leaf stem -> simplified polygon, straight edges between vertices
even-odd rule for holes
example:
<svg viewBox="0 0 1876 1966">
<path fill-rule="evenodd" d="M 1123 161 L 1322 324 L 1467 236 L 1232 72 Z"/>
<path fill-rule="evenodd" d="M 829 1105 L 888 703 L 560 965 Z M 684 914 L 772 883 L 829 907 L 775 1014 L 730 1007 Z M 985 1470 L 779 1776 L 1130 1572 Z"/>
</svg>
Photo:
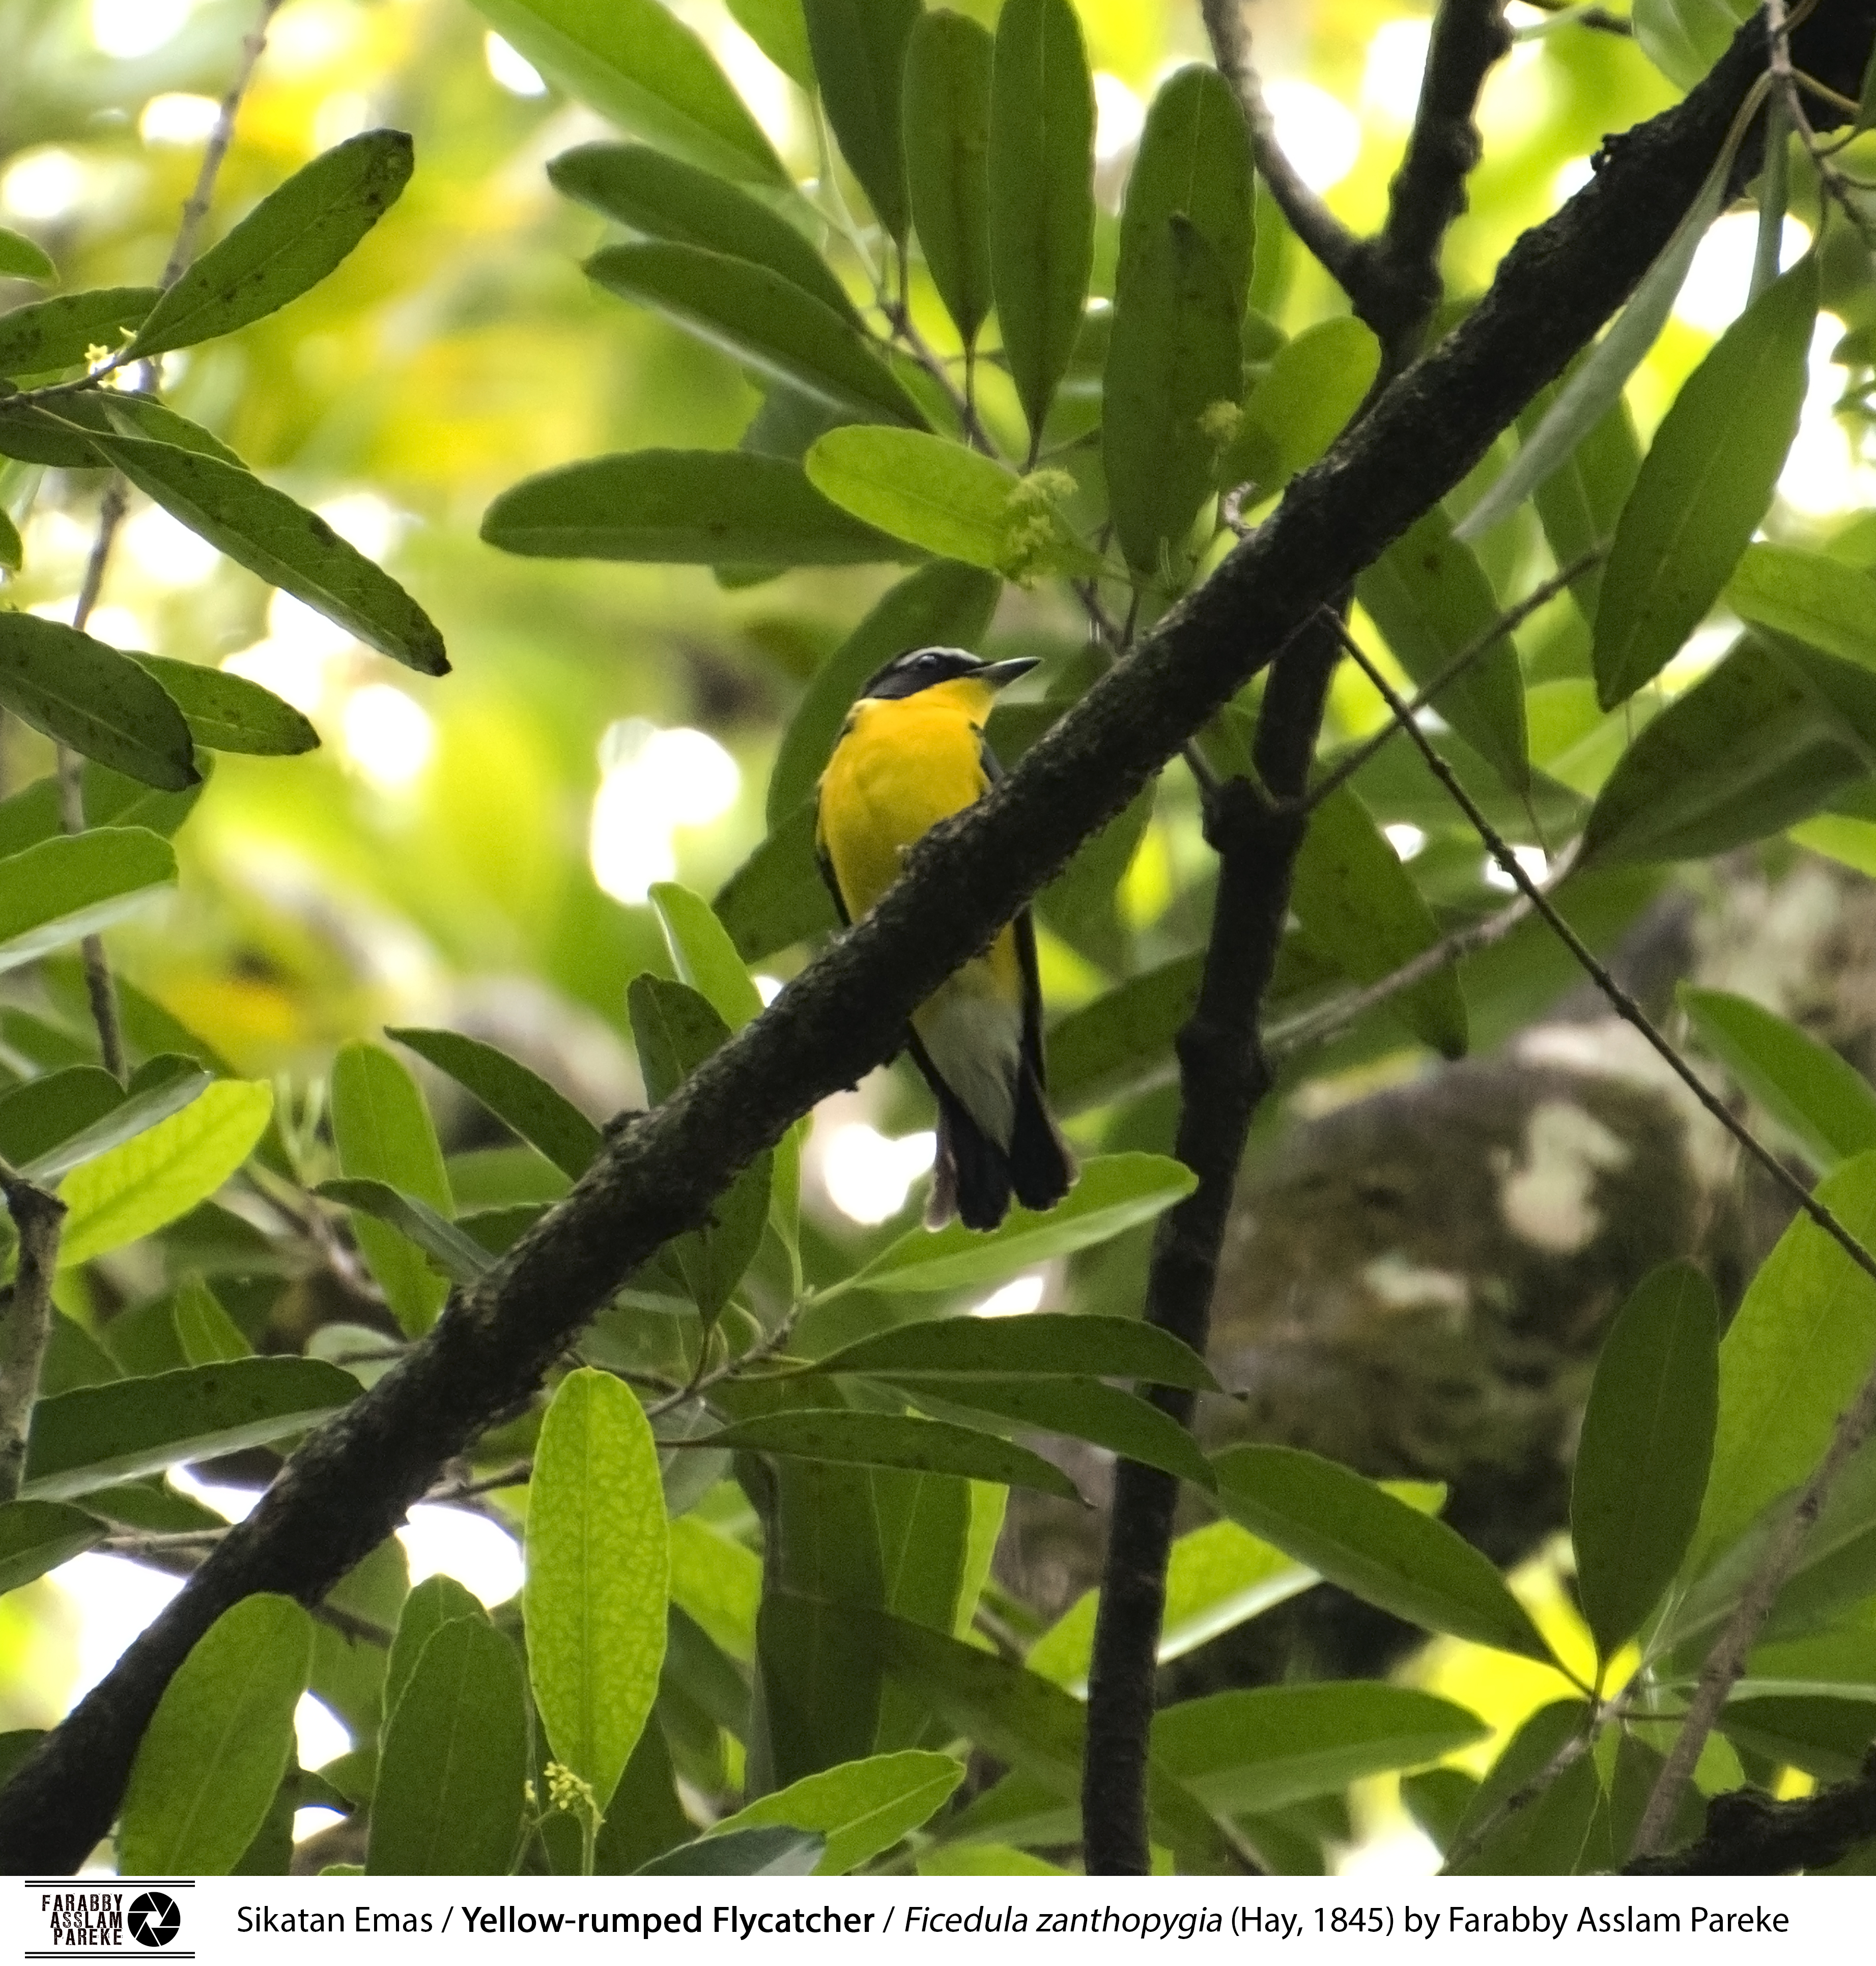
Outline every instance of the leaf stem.
<svg viewBox="0 0 1876 1966">
<path fill-rule="evenodd" d="M 52 1329 L 51 1290 L 66 1205 L 58 1198 L 21 1176 L 9 1164 L 0 1159 L 0 1188 L 18 1235 L 17 1271 L 4 1308 L 4 1348 L 0 1349 L 0 1504 L 17 1499 L 22 1484 L 32 1413 L 37 1400 L 44 1358 Z"/>
</svg>

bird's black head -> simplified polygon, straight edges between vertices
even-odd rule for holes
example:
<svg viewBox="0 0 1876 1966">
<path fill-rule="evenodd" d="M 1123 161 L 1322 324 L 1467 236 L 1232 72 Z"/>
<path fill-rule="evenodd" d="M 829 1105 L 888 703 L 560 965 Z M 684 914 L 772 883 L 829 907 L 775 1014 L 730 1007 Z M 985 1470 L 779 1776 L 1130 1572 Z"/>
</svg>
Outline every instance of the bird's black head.
<svg viewBox="0 0 1876 1966">
<path fill-rule="evenodd" d="M 998 688 L 1036 666 L 1036 658 L 1018 658 L 988 665 L 968 651 L 949 646 L 930 646 L 902 653 L 877 671 L 860 691 L 862 698 L 886 699 L 907 698 L 936 685 L 965 678 Z"/>
</svg>

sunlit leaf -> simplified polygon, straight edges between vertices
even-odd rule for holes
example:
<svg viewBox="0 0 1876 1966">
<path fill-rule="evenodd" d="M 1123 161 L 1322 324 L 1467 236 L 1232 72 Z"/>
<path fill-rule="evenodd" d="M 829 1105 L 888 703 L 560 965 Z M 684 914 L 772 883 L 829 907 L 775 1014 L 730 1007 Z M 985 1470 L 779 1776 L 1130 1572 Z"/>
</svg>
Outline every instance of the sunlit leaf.
<svg viewBox="0 0 1876 1966">
<path fill-rule="evenodd" d="M 141 906 L 176 878 L 174 852 L 154 833 L 134 827 L 98 829 L 77 836 L 53 837 L 0 862 L 0 970 L 40 959 L 58 946 L 98 932 Z"/>
<path fill-rule="evenodd" d="M 700 1440 L 700 1445 L 804 1457 L 849 1465 L 908 1468 L 1029 1487 L 1071 1500 L 1081 1499 L 1074 1484 L 1053 1465 L 1029 1449 L 976 1429 L 945 1421 L 832 1407 L 800 1409 L 740 1420 Z"/>
<path fill-rule="evenodd" d="M 817 1875 L 842 1875 L 891 1845 L 928 1819 L 963 1780 L 964 1766 L 949 1756 L 909 1749 L 847 1764 L 801 1779 L 778 1792 L 762 1797 L 714 1826 L 713 1836 L 757 1826 L 785 1826 L 820 1832 L 827 1839 L 825 1850 L 814 1870 Z"/>
<path fill-rule="evenodd" d="M 28 304 L 0 314 L 0 375 L 37 375 L 74 366 L 86 361 L 89 350 L 102 346 L 114 352 L 148 314 L 159 298 L 159 289 L 149 287 L 124 287 L 84 291 Z"/>
<path fill-rule="evenodd" d="M 44 283 L 56 279 L 56 267 L 50 258 L 34 241 L 8 228 L 0 227 L 0 276 Z"/>
<path fill-rule="evenodd" d="M 1218 462 L 1217 481 L 1222 489 L 1252 482 L 1259 498 L 1272 495 L 1324 454 L 1365 397 L 1379 367 L 1380 346 L 1372 330 L 1351 316 L 1315 323 L 1280 348 L 1244 406 L 1243 417 Z"/>
<path fill-rule="evenodd" d="M 153 676 L 182 712 L 194 743 L 209 749 L 261 756 L 297 755 L 319 747 L 318 732 L 303 714 L 266 688 L 243 677 L 204 665 L 140 653 L 133 659 Z"/>
<path fill-rule="evenodd" d="M 51 1182 L 74 1168 L 133 1138 L 183 1109 L 202 1094 L 211 1081 L 208 1072 L 185 1070 L 114 1105 L 112 1110 L 60 1140 L 58 1145 L 27 1161 L 18 1169 L 24 1178 L 40 1183 Z"/>
<path fill-rule="evenodd" d="M 1830 556 L 1766 542 L 1748 546 L 1726 587 L 1723 599 L 1738 614 L 1755 624 L 1792 636 L 1831 655 L 1876 668 L 1876 582 L 1868 574 Z"/>
</svg>

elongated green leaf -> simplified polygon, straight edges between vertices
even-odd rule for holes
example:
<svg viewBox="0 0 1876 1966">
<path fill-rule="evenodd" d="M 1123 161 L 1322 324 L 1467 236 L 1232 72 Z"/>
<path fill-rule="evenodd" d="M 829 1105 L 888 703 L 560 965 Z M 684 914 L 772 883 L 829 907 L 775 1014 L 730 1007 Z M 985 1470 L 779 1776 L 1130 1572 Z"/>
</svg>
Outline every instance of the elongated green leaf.
<svg viewBox="0 0 1876 1966">
<path fill-rule="evenodd" d="M 783 1790 L 766 1796 L 720 1822 L 711 1832 L 714 1836 L 757 1826 L 785 1826 L 820 1832 L 827 1841 L 815 1873 L 822 1875 L 843 1875 L 927 1821 L 963 1780 L 964 1766 L 948 1755 L 908 1750 L 846 1764 L 795 1782 Z"/>
<path fill-rule="evenodd" d="M 242 457 L 211 433 L 152 396 L 127 388 L 102 392 L 90 408 L 102 410 L 110 427 L 121 436 L 144 438 L 216 459 L 243 472 L 248 468 Z"/>
<path fill-rule="evenodd" d="M 708 1001 L 730 1033 L 740 1029 L 761 1013 L 761 997 L 720 923 L 704 898 L 675 881 L 653 884 L 648 897 L 660 918 L 667 945 L 682 981 Z"/>
<path fill-rule="evenodd" d="M 338 1368 L 314 1359 L 279 1356 L 250 1358 L 82 1387 L 40 1400 L 34 1410 L 23 1494 L 50 1500 L 82 1495 L 176 1465 L 281 1439 L 349 1402 L 359 1391 L 358 1381 Z"/>
<path fill-rule="evenodd" d="M 1743 0 L 1637 0 L 1633 11 L 1633 32 L 1646 56 L 1682 90 L 1691 89 L 1728 48 L 1739 26 L 1751 11 Z"/>
<path fill-rule="evenodd" d="M 415 1875 L 501 1874 L 511 1865 L 517 1842 L 529 1766 L 528 1715 L 521 1662 L 513 1644 L 482 1617 L 460 1617 L 442 1624 L 427 1640 L 391 1714 L 382 1746 L 371 1809 L 366 1874 Z"/>
<path fill-rule="evenodd" d="M 405 132 L 378 128 L 350 138 L 317 156 L 254 208 L 227 236 L 196 259 L 164 293 L 144 320 L 127 353 L 145 357 L 229 333 L 277 310 L 323 279 L 345 259 L 400 195 L 414 168 L 412 140 Z"/>
<path fill-rule="evenodd" d="M 1717 599 L 1767 508 L 1794 433 L 1807 385 L 1808 350 L 1818 305 L 1819 269 L 1813 254 L 1767 288 L 1730 327 L 1685 384 L 1656 433 L 1617 531 L 1598 605 L 1593 657 L 1600 700 L 1606 709 L 1624 701 L 1658 673 Z"/>
<path fill-rule="evenodd" d="M 76 836 L 52 838 L 0 862 L 0 971 L 38 959 L 59 946 L 102 930 L 140 907 L 176 877 L 173 851 L 153 833 L 132 827 L 101 829 Z"/>
<path fill-rule="evenodd" d="M 430 1117 L 413 1078 L 396 1058 L 377 1046 L 355 1043 L 342 1047 L 334 1061 L 330 1093 L 333 1132 L 343 1175 L 383 1183 L 427 1205 L 446 1221 L 454 1217 L 453 1200 Z M 434 1320 L 447 1294 L 447 1283 L 432 1269 L 420 1248 L 403 1233 L 372 1214 L 354 1211 L 352 1224 L 362 1252 L 401 1326 L 410 1336 L 420 1335 Z"/>
<path fill-rule="evenodd" d="M 126 1789 L 118 1838 L 119 1859 L 127 1875 L 225 1874 L 232 1870 L 259 1827 L 279 1787 L 293 1742 L 294 1712 L 311 1671 L 314 1628 L 308 1613 L 290 1598 L 266 1592 L 247 1597 L 217 1618 L 169 1681 L 138 1748 Z"/>
<path fill-rule="evenodd" d="M 484 1247 L 427 1204 L 380 1180 L 350 1176 L 323 1181 L 313 1191 L 321 1197 L 392 1226 L 425 1253 L 450 1282 L 463 1285 L 472 1284 L 492 1268 L 493 1259 Z"/>
<path fill-rule="evenodd" d="M 859 317 L 837 278 L 804 234 L 769 207 L 714 174 L 640 144 L 590 143 L 562 153 L 549 162 L 548 177 L 559 191 L 648 237 L 708 250 L 764 266 L 858 327 Z"/>
<path fill-rule="evenodd" d="M 1047 473 L 1020 480 L 995 462 L 946 438 L 872 426 L 850 426 L 832 430 L 814 443 L 803 462 L 810 482 L 836 504 L 868 524 L 937 556 L 1027 583 L 1046 574 L 1098 572 L 1101 560 L 1078 543 L 1054 506 Z"/>
<path fill-rule="evenodd" d="M 766 137 L 698 35 L 656 0 L 609 0 L 602 6 L 583 0 L 476 0 L 478 11 L 546 77 L 635 136 L 724 176 L 745 181 L 787 185 L 791 180 Z"/>
<path fill-rule="evenodd" d="M 1075 1188 L 1052 1210 L 1041 1213 L 1014 1207 L 999 1230 L 985 1236 L 954 1224 L 934 1233 L 916 1230 L 896 1241 L 844 1283 L 822 1294 L 855 1287 L 886 1292 L 939 1291 L 1001 1282 L 1020 1269 L 1104 1241 L 1158 1215 L 1192 1190 L 1195 1178 L 1181 1164 L 1160 1155 L 1129 1153 L 1098 1157 L 1084 1164 Z"/>
<path fill-rule="evenodd" d="M 1797 1768 L 1824 1782 L 1844 1782 L 1857 1775 L 1876 1729 L 1876 1703 L 1821 1697 L 1751 1699 L 1729 1702 L 1717 1722 L 1721 1732 L 1739 1748 Z"/>
<path fill-rule="evenodd" d="M 1223 489 L 1252 482 L 1259 498 L 1272 495 L 1324 454 L 1365 398 L 1378 369 L 1380 346 L 1372 330 L 1350 316 L 1316 323 L 1280 348 L 1245 405 L 1242 421 L 1218 462 L 1217 482 Z"/>
<path fill-rule="evenodd" d="M 795 462 L 746 453 L 650 450 L 590 459 L 523 480 L 498 496 L 484 517 L 481 537 L 503 550 L 535 556 L 615 559 L 681 564 L 833 565 L 917 558 L 900 542 L 856 522 L 814 490 Z"/>
<path fill-rule="evenodd" d="M 445 1624 L 462 1618 L 487 1622 L 487 1614 L 479 1600 L 454 1578 L 439 1572 L 411 1587 L 399 1611 L 395 1634 L 385 1663 L 382 1707 L 388 1720 L 393 1715 L 425 1646 Z"/>
<path fill-rule="evenodd" d="M 1776 832 L 1819 810 L 1846 785 L 1867 775 L 1868 762 L 1843 721 L 1799 668 L 1755 637 L 1744 640 L 1709 675 L 1675 701 L 1634 740 L 1604 785 L 1587 823 L 1581 858 L 1610 865 L 1704 856 Z"/>
<path fill-rule="evenodd" d="M 804 91 L 813 94 L 816 83 L 801 0 L 726 0 L 730 14 L 773 63 Z"/>
<path fill-rule="evenodd" d="M 910 214 L 902 128 L 904 76 L 908 44 L 920 12 L 920 0 L 802 0 L 802 10 L 822 101 L 842 153 L 889 236 L 902 243 L 908 231 Z"/>
<path fill-rule="evenodd" d="M 44 283 L 56 279 L 56 269 L 52 259 L 34 241 L 8 228 L 0 227 L 0 276 Z"/>
<path fill-rule="evenodd" d="M 633 1874 L 642 1876 L 804 1876 L 814 1873 L 826 1845 L 820 1833 L 781 1827 L 754 1827 L 719 1835 L 711 1834 L 682 1845 L 640 1866 Z"/>
<path fill-rule="evenodd" d="M 701 1447 L 752 1450 L 853 1465 L 907 1468 L 1032 1488 L 1071 1500 L 1081 1499 L 1073 1482 L 1039 1455 L 996 1436 L 955 1423 L 838 1408 L 808 1408 L 740 1420 L 692 1444 Z"/>
<path fill-rule="evenodd" d="M 991 124 L 994 44 L 990 33 L 965 15 L 943 11 L 918 16 L 907 48 L 904 79 L 904 133 L 911 216 L 934 284 L 967 348 L 972 345 L 991 304 L 987 160 Z"/>
<path fill-rule="evenodd" d="M 1584 432 L 1558 467 L 1536 486 L 1531 496 L 1552 555 L 1560 569 L 1571 565 L 1612 538 L 1640 468 L 1642 453 L 1626 402 L 1619 393 L 1597 421 Z M 1574 578 L 1570 588 L 1584 620 L 1593 624 L 1600 593 L 1603 567 L 1597 562 Z M 1552 389 L 1535 398 L 1518 419 L 1521 439 L 1529 440 L 1559 393 Z"/>
<path fill-rule="evenodd" d="M 299 711 L 262 686 L 243 678 L 198 664 L 139 653 L 133 659 L 156 678 L 181 711 L 195 743 L 211 749 L 262 756 L 297 755 L 318 748 L 321 740 L 311 724 Z"/>
<path fill-rule="evenodd" d="M 769 785 L 767 811 L 771 827 L 795 811 L 812 793 L 849 709 L 866 679 L 897 653 L 931 644 L 974 647 L 982 640 L 996 606 L 1001 583 L 982 570 L 948 561 L 920 568 L 888 591 L 816 673 L 782 738 Z"/>
<path fill-rule="evenodd" d="M 1631 1294 L 1604 1340 L 1584 1416 L 1571 1491 L 1571 1524 L 1581 1602 L 1601 1655 L 1606 1661 L 1635 1632 L 1680 1564 L 1699 1516 L 1713 1445 L 1717 1396 L 1719 1308 L 1707 1279 L 1689 1263 L 1675 1263 L 1656 1270 Z"/>
<path fill-rule="evenodd" d="M 112 437 L 96 439 L 98 448 L 148 497 L 237 563 L 303 601 L 369 646 L 425 675 L 446 674 L 449 666 L 440 635 L 426 614 L 397 582 L 338 535 L 320 517 L 254 476 L 218 459 L 140 439 Z"/>
<path fill-rule="evenodd" d="M 670 1526 L 671 1600 L 685 1611 L 726 1654 L 746 1664 L 754 1651 L 756 1616 L 762 1591 L 761 1561 L 753 1552 L 691 1515 L 673 1519 Z"/>
<path fill-rule="evenodd" d="M 189 1365 L 194 1366 L 224 1363 L 255 1356 L 253 1347 L 211 1291 L 198 1279 L 191 1278 L 174 1291 L 173 1319 L 177 1339 Z"/>
<path fill-rule="evenodd" d="M 1245 1445 L 1213 1456 L 1222 1506 L 1236 1520 L 1346 1590 L 1413 1623 L 1542 1661 L 1551 1657 L 1545 1642 L 1490 1562 L 1443 1523 L 1429 1519 L 1349 1470 L 1301 1449 Z"/>
<path fill-rule="evenodd" d="M 24 559 L 24 545 L 11 515 L 0 507 L 0 567 L 16 573 L 22 568 Z"/>
<path fill-rule="evenodd" d="M 1876 579 L 1827 555 L 1762 542 L 1747 547 L 1726 587 L 1726 603 L 1748 622 L 1787 634 L 1844 659 L 1876 668 Z"/>
<path fill-rule="evenodd" d="M 62 623 L 18 612 L 0 613 L 0 703 L 47 735 L 140 782 L 177 791 L 198 782 L 188 728 L 182 712 L 156 680 L 120 651 Z"/>
<path fill-rule="evenodd" d="M 26 1500 L 0 1504 L 0 1594 L 15 1590 L 93 1546 L 110 1532 L 108 1524 L 82 1510 L 49 1500 Z"/>
<path fill-rule="evenodd" d="M 1080 24 L 1070 0 L 1006 0 L 997 20 L 988 155 L 990 256 L 1000 330 L 1014 382 L 1029 423 L 1033 454 L 1040 447 L 1045 419 L 1079 336 L 1091 269 L 1094 215 L 1093 185 L 1094 104 L 1091 78 Z"/>
<path fill-rule="evenodd" d="M 112 1114 L 125 1100 L 124 1088 L 112 1075 L 92 1064 L 74 1064 L 42 1073 L 12 1088 L 0 1098 L 0 1155 L 21 1168 Z"/>
<path fill-rule="evenodd" d="M 555 1758 L 590 1784 L 603 1813 L 653 1704 L 666 1644 L 669 1540 L 656 1448 L 642 1408 L 620 1381 L 585 1368 L 564 1379 L 544 1420 L 536 1452 L 526 1538 L 527 1578 L 523 1595 L 533 1690 Z"/>
<path fill-rule="evenodd" d="M 922 427 L 925 420 L 917 405 L 849 318 L 768 267 L 688 245 L 654 241 L 605 247 L 585 263 L 588 276 L 613 294 L 657 310 L 686 331 L 841 414 Z"/>
<path fill-rule="evenodd" d="M 1481 1739 L 1489 1731 L 1477 1716 L 1449 1701 L 1411 1688 L 1350 1681 L 1331 1686 L 1294 1685 L 1229 1691 L 1163 1708 L 1153 1719 L 1152 1750 L 1159 1761 L 1212 1809 L 1225 1815 L 1275 1810 L 1312 1796 L 1337 1793 L 1352 1781 L 1433 1761 Z"/>
<path fill-rule="evenodd" d="M 1195 1006 L 1202 970 L 1202 956 L 1183 956 L 1130 978 L 1090 1003 L 1067 1013 L 1049 1031 L 1050 1099 L 1058 1113 L 1070 1114 L 1169 1080 L 1174 1072 L 1172 1043 Z"/>
<path fill-rule="evenodd" d="M 147 287 L 125 287 L 84 291 L 31 303 L 0 314 L 0 375 L 34 375 L 85 363 L 91 350 L 101 347 L 114 353 L 147 314 L 159 298 L 159 289 Z"/>
<path fill-rule="evenodd" d="M 208 1197 L 238 1168 L 259 1141 L 272 1112 L 272 1088 L 266 1084 L 223 1080 L 209 1086 L 181 1110 L 79 1166 L 66 1177 L 60 1192 L 68 1209 L 58 1255 L 62 1268 L 82 1263 L 165 1226 Z"/>
<path fill-rule="evenodd" d="M 1490 637 L 1500 611 L 1491 585 L 1472 552 L 1455 539 L 1443 508 L 1435 507 L 1425 514 L 1357 579 L 1357 595 L 1402 666 L 1418 685 L 1427 686 L 1456 659 Z M 1522 794 L 1529 785 L 1524 702 L 1516 649 L 1508 638 L 1500 638 L 1435 696 L 1433 707 L 1494 769 L 1509 787 Z"/>
<path fill-rule="evenodd" d="M 532 1070 L 493 1046 L 455 1032 L 412 1027 L 387 1027 L 385 1035 L 412 1050 L 470 1091 L 486 1108 L 575 1181 L 584 1173 L 603 1143 L 599 1129 L 566 1098 Z"/>
<path fill-rule="evenodd" d="M 769 833 L 718 892 L 712 905 L 742 958 L 753 962 L 789 944 L 836 930 L 840 925 L 814 858 L 815 805 L 810 796 Z"/>
<path fill-rule="evenodd" d="M 1001 1319 L 939 1318 L 903 1324 L 849 1345 L 816 1362 L 817 1373 L 856 1372 L 899 1381 L 1024 1375 L 1136 1378 L 1143 1381 L 1209 1391 L 1220 1390 L 1205 1362 L 1171 1334 L 1136 1319 L 1056 1313 L 1038 1313 Z"/>
<path fill-rule="evenodd" d="M 1091 1442 L 1141 1464 L 1157 1468 L 1209 1491 L 1216 1485 L 1212 1470 L 1186 1429 L 1144 1400 L 1090 1378 L 1027 1377 L 1004 1379 L 985 1377 L 911 1382 L 904 1388 L 913 1401 L 942 1418 L 955 1418 L 970 1410 L 995 1414 L 1025 1428 L 1052 1432 Z"/>
<path fill-rule="evenodd" d="M 114 1105 L 112 1108 L 18 1168 L 27 1180 L 47 1183 L 157 1124 L 192 1103 L 211 1083 L 208 1073 L 190 1068 Z"/>
<path fill-rule="evenodd" d="M 1845 1059 L 1773 1013 L 1738 995 L 1682 985 L 1677 996 L 1703 1046 L 1716 1057 L 1754 1099 L 1794 1136 L 1821 1172 L 1830 1172 L 1844 1159 L 1876 1148 L 1876 1093 Z"/>
<path fill-rule="evenodd" d="M 1377 982 L 1440 939 L 1440 927 L 1391 846 L 1351 789 L 1343 785 L 1317 804 L 1294 863 L 1291 904 L 1311 941 L 1353 981 Z M 1449 968 L 1436 972 L 1391 1000 L 1393 1009 L 1417 1036 L 1449 1058 L 1462 1055 L 1468 1043 L 1465 1001 L 1456 977 Z"/>
<path fill-rule="evenodd" d="M 1666 245 L 1650 266 L 1621 315 L 1571 374 L 1533 430 L 1523 432 L 1518 456 L 1457 529 L 1456 537 L 1467 543 L 1484 536 L 1564 466 L 1620 403 L 1626 381 L 1652 347 L 1667 321 L 1703 237 L 1726 202 L 1733 156 L 1729 148 L 1718 159 Z"/>
<path fill-rule="evenodd" d="M 1777 1497 L 1802 1483 L 1818 1459 L 1876 1353 L 1876 1286 L 1808 1217 L 1800 1217 L 1785 1233 L 1751 1282 L 1720 1346 L 1719 1413 L 1712 1470 L 1687 1568 L 1697 1574 Z M 1848 1230 L 1867 1247 L 1876 1242 L 1876 1154 L 1849 1160 L 1816 1191 Z"/>
</svg>

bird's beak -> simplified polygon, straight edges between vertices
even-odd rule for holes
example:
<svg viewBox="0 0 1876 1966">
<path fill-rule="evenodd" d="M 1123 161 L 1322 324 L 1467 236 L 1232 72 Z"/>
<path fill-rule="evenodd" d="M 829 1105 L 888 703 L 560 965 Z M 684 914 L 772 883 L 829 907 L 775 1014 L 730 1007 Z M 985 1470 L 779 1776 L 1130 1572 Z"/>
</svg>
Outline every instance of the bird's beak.
<svg viewBox="0 0 1876 1966">
<path fill-rule="evenodd" d="M 1026 675 L 1039 666 L 1040 658 L 1014 658 L 982 666 L 972 679 L 999 688 Z"/>
</svg>

